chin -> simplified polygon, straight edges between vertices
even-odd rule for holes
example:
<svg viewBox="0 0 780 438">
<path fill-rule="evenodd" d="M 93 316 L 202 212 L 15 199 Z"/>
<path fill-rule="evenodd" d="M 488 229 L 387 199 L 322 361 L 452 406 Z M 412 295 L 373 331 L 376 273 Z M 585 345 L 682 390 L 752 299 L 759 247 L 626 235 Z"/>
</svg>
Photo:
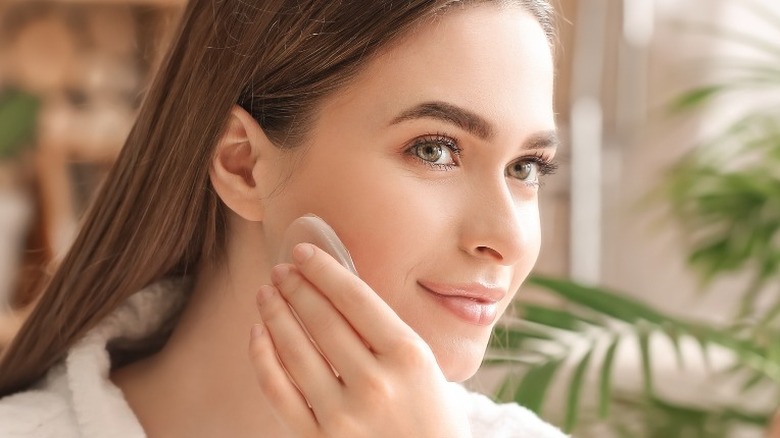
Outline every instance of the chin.
<svg viewBox="0 0 780 438">
<path fill-rule="evenodd" d="M 451 382 L 462 382 L 472 377 L 477 372 L 483 361 L 486 348 L 486 344 L 482 343 L 479 345 L 467 345 L 472 343 L 465 345 L 460 345 L 459 348 L 452 348 L 442 349 L 438 351 L 434 348 L 434 353 L 441 369 L 447 380 Z"/>
</svg>

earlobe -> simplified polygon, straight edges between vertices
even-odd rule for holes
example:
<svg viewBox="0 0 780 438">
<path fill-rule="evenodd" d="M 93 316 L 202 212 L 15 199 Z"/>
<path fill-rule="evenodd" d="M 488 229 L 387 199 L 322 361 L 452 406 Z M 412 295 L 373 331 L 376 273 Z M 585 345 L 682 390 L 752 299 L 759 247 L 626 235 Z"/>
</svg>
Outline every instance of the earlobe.
<svg viewBox="0 0 780 438">
<path fill-rule="evenodd" d="M 262 175 L 261 162 L 274 146 L 269 141 L 257 122 L 242 108 L 236 105 L 232 108 L 226 125 L 212 156 L 209 172 L 212 185 L 219 196 L 226 205 L 238 215 L 249 221 L 262 221 L 263 213 L 264 184 L 258 176 Z"/>
</svg>

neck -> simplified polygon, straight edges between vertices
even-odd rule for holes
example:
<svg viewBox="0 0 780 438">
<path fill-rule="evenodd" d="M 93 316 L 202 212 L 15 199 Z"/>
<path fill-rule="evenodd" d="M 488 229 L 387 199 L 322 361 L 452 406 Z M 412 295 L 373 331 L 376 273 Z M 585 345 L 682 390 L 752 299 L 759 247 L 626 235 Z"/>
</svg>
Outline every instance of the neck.
<svg viewBox="0 0 780 438">
<path fill-rule="evenodd" d="M 207 265 L 202 266 L 196 278 L 192 296 L 166 346 L 159 353 L 118 370 L 112 374 L 112 379 L 123 391 L 128 402 L 149 436 L 223 436 L 282 437 L 288 434 L 277 422 L 259 389 L 247 353 L 250 327 L 259 320 L 255 305 L 255 292 L 261 284 L 269 283 L 268 273 L 270 269 L 267 260 L 248 257 L 229 257 L 228 262 L 219 267 Z M 243 264 L 230 261 L 243 260 Z"/>
</svg>

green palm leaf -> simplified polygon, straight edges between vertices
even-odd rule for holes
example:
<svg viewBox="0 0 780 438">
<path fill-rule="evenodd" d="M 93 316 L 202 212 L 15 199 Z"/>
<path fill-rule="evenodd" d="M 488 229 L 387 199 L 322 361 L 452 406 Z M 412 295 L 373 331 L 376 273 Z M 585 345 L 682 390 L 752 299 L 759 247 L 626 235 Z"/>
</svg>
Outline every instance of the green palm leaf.
<svg viewBox="0 0 780 438">
<path fill-rule="evenodd" d="M 564 430 L 573 431 L 582 416 L 582 395 L 587 385 L 587 374 L 597 374 L 598 400 L 597 412 L 601 418 L 607 417 L 614 402 L 613 370 L 616 353 L 624 342 L 636 342 L 641 355 L 641 368 L 644 384 L 643 398 L 663 402 L 655 392 L 652 374 L 653 336 L 664 336 L 679 355 L 677 363 L 683 364 L 679 343 L 682 337 L 698 342 L 704 353 L 709 345 L 717 345 L 732 352 L 736 362 L 733 372 L 754 373 L 750 380 L 780 383 L 780 347 L 758 345 L 731 332 L 692 321 L 685 321 L 664 314 L 641 302 L 618 292 L 582 285 L 571 281 L 534 275 L 528 282 L 541 287 L 548 293 L 565 299 L 569 306 L 565 309 L 547 307 L 536 304 L 519 307 L 521 311 L 527 309 L 521 319 L 509 321 L 497 327 L 491 348 L 502 350 L 503 358 L 488 359 L 488 363 L 507 363 L 512 355 L 536 359 L 521 361 L 525 371 L 518 384 L 516 374 L 505 380 L 497 395 L 501 400 L 513 400 L 539 413 L 550 394 L 551 385 L 562 378 L 559 374 L 569 373 L 565 402 Z M 573 348 L 579 348 L 580 358 L 573 367 L 566 367 L 572 356 Z M 719 406 L 719 412 L 734 408 L 729 406 Z M 745 391 L 758 384 L 752 383 Z"/>
</svg>

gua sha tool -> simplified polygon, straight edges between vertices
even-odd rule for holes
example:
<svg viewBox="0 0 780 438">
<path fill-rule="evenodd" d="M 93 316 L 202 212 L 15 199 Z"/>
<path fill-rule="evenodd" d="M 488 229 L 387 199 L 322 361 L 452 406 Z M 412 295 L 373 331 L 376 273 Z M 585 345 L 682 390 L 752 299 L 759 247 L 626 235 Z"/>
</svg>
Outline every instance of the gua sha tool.
<svg viewBox="0 0 780 438">
<path fill-rule="evenodd" d="M 278 261 L 280 263 L 292 263 L 292 249 L 299 243 L 311 243 L 323 250 L 356 275 L 358 274 L 351 257 L 345 246 L 338 237 L 335 232 L 324 220 L 317 216 L 312 214 L 307 214 L 293 221 L 286 230 L 282 239 Z"/>
<path fill-rule="evenodd" d="M 324 220 L 314 214 L 307 214 L 293 221 L 284 232 L 277 263 L 292 263 L 292 249 L 299 243 L 311 243 L 323 250 L 356 275 L 358 274 L 348 251 L 335 232 Z M 294 309 L 292 309 L 295 317 L 301 325 L 312 343 L 319 348 L 298 316 Z M 339 374 L 328 360 L 335 377 L 339 377 Z M 311 406 L 307 400 L 307 405 Z"/>
</svg>

